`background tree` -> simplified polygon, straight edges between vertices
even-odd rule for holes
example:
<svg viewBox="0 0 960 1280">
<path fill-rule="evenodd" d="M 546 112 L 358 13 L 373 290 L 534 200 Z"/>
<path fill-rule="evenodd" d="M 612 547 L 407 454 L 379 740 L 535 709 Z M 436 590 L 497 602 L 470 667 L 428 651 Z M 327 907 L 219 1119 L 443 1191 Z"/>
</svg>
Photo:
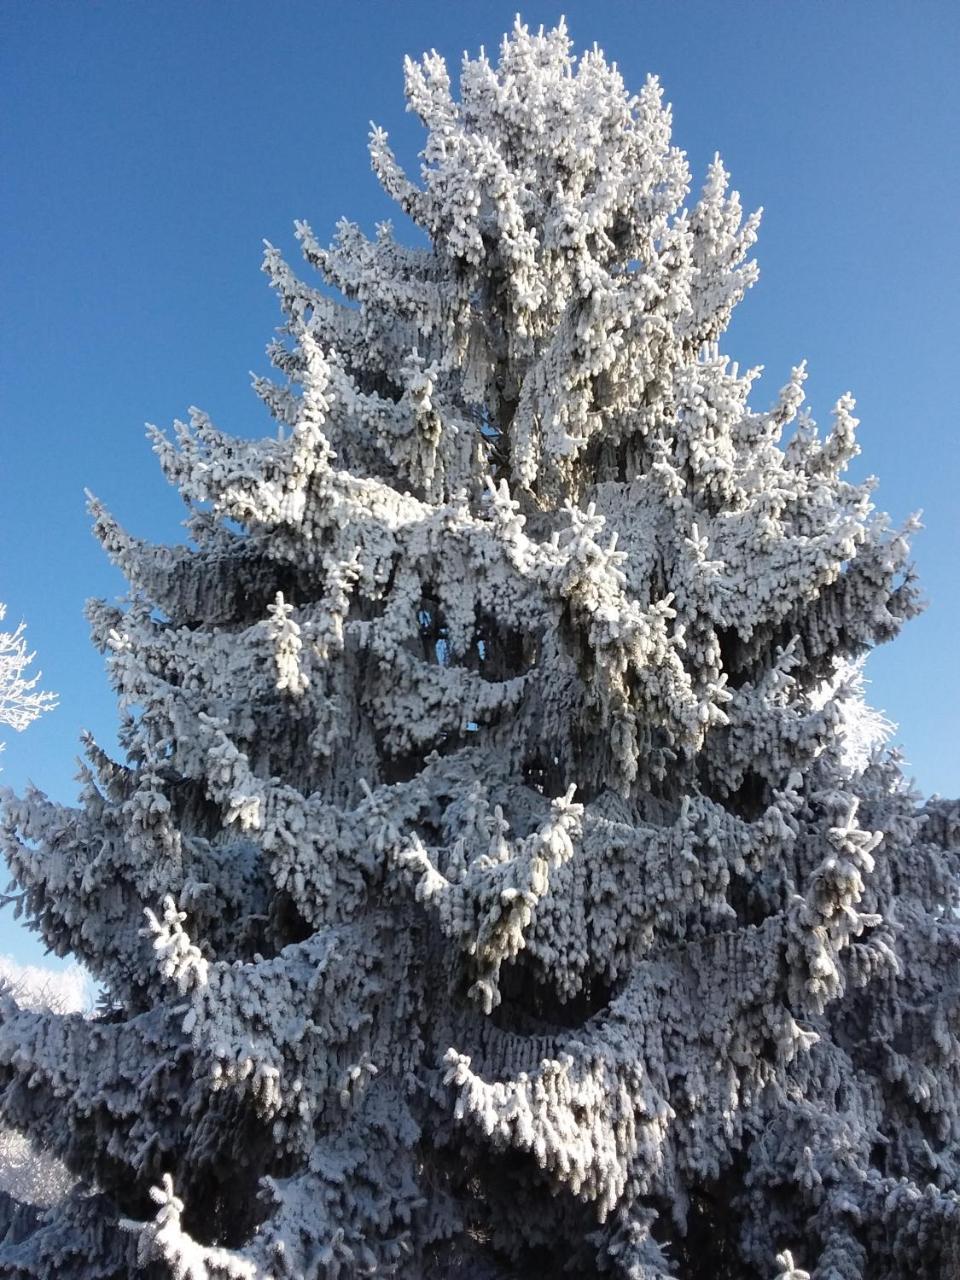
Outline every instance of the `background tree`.
<svg viewBox="0 0 960 1280">
<path fill-rule="evenodd" d="M 408 103 L 428 129 L 420 186 L 406 178 L 379 129 L 370 140 L 375 173 L 430 244 L 408 250 L 383 225 L 372 242 L 346 222 L 329 250 L 297 227 L 320 286 L 302 284 L 271 247 L 264 262 L 287 316 L 271 355 L 281 381 L 255 381 L 279 431 L 256 444 L 230 438 L 199 412 L 154 448 L 187 503 L 191 547 L 152 547 L 125 533 L 94 501 L 95 530 L 132 585 L 125 610 L 94 602 L 89 615 L 121 702 L 125 764 L 90 743 L 82 804 L 69 810 L 36 793 L 5 799 L 5 848 L 31 917 L 50 947 L 80 957 L 109 994 L 95 1021 L 4 1008 L 0 1045 L 3 1115 L 56 1151 L 77 1181 L 70 1198 L 43 1215 L 15 1219 L 0 1257 L 5 1275 L 206 1277 L 500 1274 L 653 1277 L 950 1277 L 958 1269 L 956 805 L 917 806 L 861 697 L 857 662 L 919 608 L 905 539 L 842 474 L 857 450 L 852 398 L 841 396 L 825 438 L 804 411 L 801 365 L 768 410 L 749 407 L 754 377 L 721 356 L 717 342 L 757 270 L 747 257 L 757 233 L 716 159 L 697 203 L 655 80 L 633 98 L 598 50 L 573 60 L 565 28 L 533 35 L 518 24 L 498 62 L 464 60 L 458 102 L 437 54 L 406 66 Z"/>
<path fill-rule="evenodd" d="M 27 1135 L 14 1130 L 0 1128 L 0 1192 L 28 1205 L 47 1205 L 60 1199 L 69 1188 L 71 1178 L 59 1161 L 35 1150 Z M 26 650 L 25 625 L 22 621 L 14 632 L 0 632 L 0 722 L 21 731 L 42 714 L 56 705 L 56 695 L 36 689 L 41 674 L 25 675 L 36 655 Z M 0 956 L 0 987 L 23 1008 L 33 1009 L 42 1008 L 57 1013 L 73 1012 L 83 1006 L 84 980 L 78 966 L 62 974 L 32 966 L 19 966 L 8 957 Z M 0 601 L 0 622 L 6 617 L 6 605 Z"/>
<path fill-rule="evenodd" d="M 26 1134 L 10 1129 L 0 1129 L 0 1191 L 25 1205 L 46 1206 L 58 1203 L 69 1191 L 73 1180 L 60 1161 L 42 1151 L 37 1151 Z M 7 956 L 0 956 L 0 983 L 5 993 L 24 1009 L 49 1011 L 54 1014 L 82 1012 L 89 1006 L 86 978 L 79 966 L 57 971 L 33 965 L 20 965 Z"/>
<path fill-rule="evenodd" d="M 41 673 L 30 676 L 26 674 L 36 655 L 28 651 L 25 636 L 25 623 L 21 622 L 13 632 L 0 631 L 0 723 L 21 731 L 46 710 L 52 709 L 56 704 L 56 695 L 36 689 Z M 7 606 L 0 601 L 0 623 L 5 619 Z"/>
</svg>

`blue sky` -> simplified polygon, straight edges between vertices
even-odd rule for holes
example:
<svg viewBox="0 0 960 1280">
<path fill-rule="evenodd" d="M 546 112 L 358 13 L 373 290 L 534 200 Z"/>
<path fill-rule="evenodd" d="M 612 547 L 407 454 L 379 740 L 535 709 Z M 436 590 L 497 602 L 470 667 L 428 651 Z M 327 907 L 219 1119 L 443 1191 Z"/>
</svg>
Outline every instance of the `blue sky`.
<svg viewBox="0 0 960 1280">
<path fill-rule="evenodd" d="M 402 158 L 413 162 L 421 136 L 402 99 L 402 57 L 434 46 L 456 69 L 462 49 L 493 48 L 513 20 L 516 3 L 340 3 L 252 0 L 20 2 L 0 10 L 0 136 L 3 308 L 0 317 L 0 421 L 2 425 L 0 592 L 13 621 L 25 616 L 47 686 L 60 692 L 61 707 L 22 735 L 7 733 L 2 782 L 20 789 L 28 778 L 59 799 L 71 801 L 80 728 L 114 747 L 115 707 L 81 612 L 87 596 L 117 596 L 124 587 L 90 535 L 82 488 L 92 488 L 129 530 L 157 540 L 178 541 L 182 506 L 160 476 L 143 434 L 144 421 L 165 425 L 197 403 L 224 429 L 249 436 L 271 430 L 249 386 L 248 370 L 266 371 L 263 349 L 280 317 L 258 264 L 264 236 L 295 257 L 291 222 L 305 217 L 323 241 L 343 214 L 369 228 L 393 211 L 370 174 L 365 145 L 370 119 L 387 128 Z M 900 725 L 898 737 L 920 789 L 957 795 L 960 704 L 956 674 L 958 519 L 955 300 L 959 293 L 960 6 L 928 0 L 718 3 L 696 0 L 580 1 L 563 5 L 527 4 L 525 21 L 552 24 L 564 11 L 577 47 L 599 43 L 635 89 L 655 71 L 674 106 L 675 135 L 699 176 L 719 149 L 748 208 L 765 206 L 758 256 L 762 280 L 742 306 L 724 347 L 740 364 L 766 366 L 754 402 L 770 400 L 800 357 L 810 361 L 810 402 L 822 423 L 840 392 L 857 395 L 863 453 L 854 474 L 879 474 L 878 503 L 898 520 L 922 506 L 926 528 L 914 545 L 930 608 L 900 639 L 870 659 L 871 699 Z M 34 961 L 42 953 L 5 912 L 0 917 L 0 949 Z"/>
</svg>

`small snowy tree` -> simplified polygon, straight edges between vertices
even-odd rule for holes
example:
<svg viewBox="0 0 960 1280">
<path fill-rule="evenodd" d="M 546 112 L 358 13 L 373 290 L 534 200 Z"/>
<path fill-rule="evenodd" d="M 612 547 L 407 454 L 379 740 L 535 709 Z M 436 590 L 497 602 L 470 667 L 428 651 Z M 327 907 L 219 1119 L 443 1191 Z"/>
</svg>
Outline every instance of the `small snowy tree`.
<svg viewBox="0 0 960 1280">
<path fill-rule="evenodd" d="M 53 708 L 58 700 L 55 694 L 38 690 L 39 672 L 30 677 L 26 673 L 36 656 L 26 648 L 25 623 L 21 622 L 13 632 L 0 631 L 0 725 L 8 725 L 21 732 L 44 712 Z M 7 606 L 0 601 L 0 623 L 5 619 Z"/>
<path fill-rule="evenodd" d="M 69 1199 L 6 1237 L 0 1274 L 43 1277 L 595 1276 L 902 1280 L 960 1275 L 957 808 L 939 801 L 920 808 L 861 699 L 857 662 L 919 609 L 906 540 L 842 474 L 857 450 L 852 398 L 843 395 L 823 436 L 804 409 L 802 365 L 768 408 L 750 407 L 755 370 L 740 371 L 717 346 L 735 305 L 753 281 L 757 217 L 744 218 L 719 159 L 690 206 L 688 169 L 654 79 L 633 97 L 597 50 L 575 61 L 564 27 L 534 35 L 518 24 L 496 65 L 465 59 L 457 101 L 438 55 L 406 63 L 406 99 L 428 130 L 420 185 L 405 177 L 378 128 L 370 152 L 381 184 L 430 239 L 422 250 L 344 222 L 331 249 L 297 228 L 318 286 L 300 282 L 272 247 L 264 262 L 287 318 L 271 356 L 281 378 L 255 382 L 280 430 L 255 444 L 223 434 L 200 411 L 154 448 L 188 505 L 191 546 L 153 547 L 128 534 L 94 501 L 95 531 L 132 585 L 126 608 L 89 607 L 120 701 L 126 762 L 113 762 L 92 740 L 80 807 L 60 807 L 36 792 L 5 799 L 5 849 L 34 925 L 54 951 L 79 957 L 109 994 L 96 1020 L 4 1007 L 0 1046 L 3 1116 L 58 1153 L 77 1181 Z"/>
</svg>

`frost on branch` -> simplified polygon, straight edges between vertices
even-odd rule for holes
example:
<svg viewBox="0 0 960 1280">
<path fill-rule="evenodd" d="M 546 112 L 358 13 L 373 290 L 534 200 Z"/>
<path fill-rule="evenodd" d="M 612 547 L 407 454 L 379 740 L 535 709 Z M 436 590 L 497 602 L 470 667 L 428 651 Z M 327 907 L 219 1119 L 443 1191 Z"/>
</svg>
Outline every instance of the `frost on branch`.
<svg viewBox="0 0 960 1280">
<path fill-rule="evenodd" d="M 845 471 L 859 449 L 853 399 L 842 395 L 823 434 L 805 404 L 803 363 L 771 398 L 719 347 L 732 313 L 758 274 L 750 254 L 758 232 L 717 157 L 697 194 L 655 79 L 633 96 L 598 49 L 574 59 L 565 27 L 535 34 L 518 24 L 493 61 L 465 58 L 457 92 L 439 55 L 405 63 L 407 103 L 427 129 L 419 175 L 404 174 L 381 128 L 370 135 L 374 172 L 429 243 L 417 250 L 342 221 L 329 248 L 298 223 L 308 282 L 269 244 L 263 261 L 285 319 L 255 390 L 276 424 L 262 441 L 235 439 L 199 410 L 152 440 L 163 471 L 188 503 L 188 544 L 157 548 L 126 532 L 91 498 L 95 534 L 131 584 L 124 607 L 91 601 L 88 617 L 119 699 L 123 762 L 87 740 L 79 805 L 6 795 L 0 834 L 27 915 L 51 949 L 79 956 L 106 993 L 99 1016 L 86 1020 L 4 1005 L 0 1027 L 0 1107 L 5 1121 L 61 1158 L 74 1188 L 54 1209 L 13 1208 L 0 1275 L 314 1278 L 619 1276 L 627 1280 L 940 1280 L 960 1274 L 958 804 L 914 796 L 885 742 L 890 726 L 864 703 L 862 660 L 919 610 L 908 542 Z"/>
</svg>

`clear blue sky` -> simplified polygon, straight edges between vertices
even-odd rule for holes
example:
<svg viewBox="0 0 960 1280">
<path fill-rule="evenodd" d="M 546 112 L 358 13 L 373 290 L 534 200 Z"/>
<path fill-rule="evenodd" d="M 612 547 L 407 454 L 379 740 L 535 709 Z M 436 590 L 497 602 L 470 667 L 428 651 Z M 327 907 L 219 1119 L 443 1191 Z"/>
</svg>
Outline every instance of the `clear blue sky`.
<svg viewBox="0 0 960 1280">
<path fill-rule="evenodd" d="M 25 616 L 49 687 L 61 693 L 61 708 L 21 735 L 8 733 L 2 781 L 19 789 L 28 777 L 58 799 L 73 800 L 78 734 L 83 726 L 114 747 L 115 707 L 81 613 L 85 597 L 118 595 L 124 587 L 90 535 L 82 488 L 90 487 L 131 531 L 159 540 L 178 541 L 182 506 L 161 477 L 143 434 L 144 421 L 165 425 L 197 403 L 224 429 L 252 436 L 272 429 L 249 386 L 248 370 L 265 371 L 264 347 L 279 319 L 259 264 L 264 236 L 294 255 L 292 219 L 305 217 L 325 240 L 342 214 L 369 228 L 392 211 L 369 171 L 365 143 L 370 119 L 386 127 L 408 162 L 420 146 L 417 122 L 403 113 L 402 57 L 435 46 L 456 69 L 462 49 L 493 48 L 514 18 L 512 3 L 135 0 L 9 0 L 0 7 L 0 96 L 2 191 L 0 370 L 2 425 L 0 592 L 14 621 Z M 960 5 L 927 0 L 755 1 L 578 0 L 564 5 L 527 4 L 524 19 L 551 24 L 565 11 L 578 48 L 598 42 L 636 89 L 649 70 L 659 74 L 674 105 L 675 135 L 699 174 L 719 149 L 748 208 L 766 207 L 757 253 L 763 278 L 741 308 L 724 348 L 742 364 L 766 366 L 755 403 L 771 399 L 799 358 L 809 359 L 811 404 L 822 423 L 841 391 L 858 397 L 863 453 L 856 472 L 881 476 L 877 502 L 897 519 L 922 506 L 926 525 L 914 548 L 931 607 L 897 642 L 870 659 L 872 701 L 895 719 L 911 771 L 922 790 L 957 795 L 958 488 L 956 299 L 959 295 Z M 39 957 L 6 913 L 0 916 L 0 951 Z"/>
</svg>

